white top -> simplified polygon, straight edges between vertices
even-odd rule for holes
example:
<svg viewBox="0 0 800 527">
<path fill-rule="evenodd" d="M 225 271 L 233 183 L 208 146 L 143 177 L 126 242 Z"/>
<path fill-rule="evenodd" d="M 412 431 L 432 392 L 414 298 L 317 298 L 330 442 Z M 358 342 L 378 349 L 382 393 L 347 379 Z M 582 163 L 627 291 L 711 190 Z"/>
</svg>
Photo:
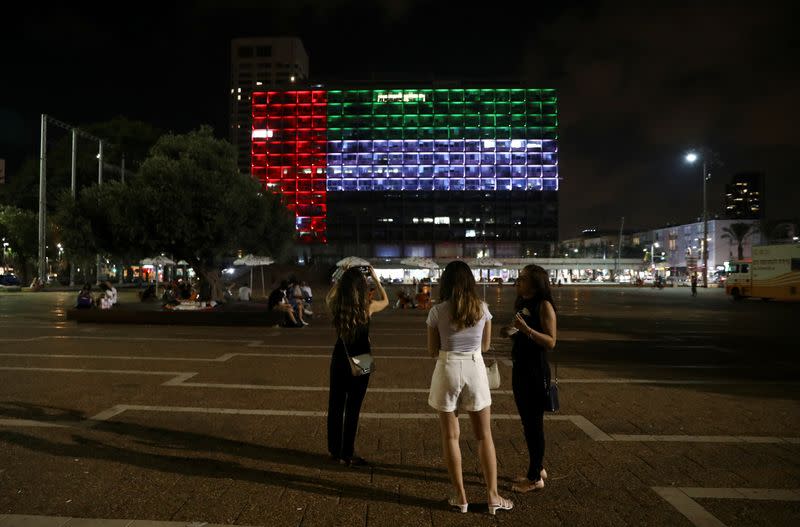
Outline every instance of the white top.
<svg viewBox="0 0 800 527">
<path fill-rule="evenodd" d="M 250 299 L 252 291 L 249 287 L 245 286 L 241 286 L 238 291 L 239 299 L 241 301 L 250 301 Z"/>
<path fill-rule="evenodd" d="M 111 305 L 117 304 L 118 300 L 118 293 L 116 289 L 113 286 L 105 292 L 105 295 L 108 299 Z"/>
<path fill-rule="evenodd" d="M 311 286 L 305 285 L 307 286 L 301 286 L 301 290 L 307 298 L 312 298 L 312 291 L 310 287 Z"/>
<path fill-rule="evenodd" d="M 451 322 L 452 310 L 449 300 L 436 305 L 430 309 L 426 323 L 430 327 L 438 329 L 440 337 L 440 350 L 455 353 L 470 353 L 480 349 L 484 327 L 487 321 L 493 319 L 486 302 L 481 302 L 483 315 L 474 326 L 455 330 Z"/>
</svg>

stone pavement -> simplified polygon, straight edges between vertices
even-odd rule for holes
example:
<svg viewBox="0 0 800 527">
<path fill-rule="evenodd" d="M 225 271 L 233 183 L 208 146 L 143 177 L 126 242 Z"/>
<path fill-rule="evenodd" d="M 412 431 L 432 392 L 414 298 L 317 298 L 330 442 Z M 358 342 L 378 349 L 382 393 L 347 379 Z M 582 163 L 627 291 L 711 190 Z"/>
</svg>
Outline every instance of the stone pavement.
<svg viewBox="0 0 800 527">
<path fill-rule="evenodd" d="M 495 338 L 504 383 L 493 395 L 493 428 L 503 492 L 516 502 L 515 510 L 490 518 L 468 420 L 461 421 L 464 469 L 471 505 L 467 515 L 450 512 L 444 503 L 450 485 L 441 458 L 438 424 L 425 399 L 434 362 L 425 356 L 424 312 L 390 310 L 375 316 L 372 333 L 378 364 L 365 401 L 357 444 L 358 452 L 374 464 L 370 469 L 350 469 L 328 462 L 325 448 L 328 360 L 333 337 L 326 315 L 315 316 L 311 327 L 300 329 L 151 327 L 74 325 L 63 320 L 63 308 L 71 298 L 52 294 L 0 298 L 0 527 L 23 525 L 305 525 L 654 525 L 767 526 L 800 524 L 800 361 L 795 357 L 798 305 L 730 302 L 717 290 L 702 290 L 695 300 L 684 290 L 565 288 L 555 290 L 560 326 L 558 350 L 562 411 L 546 418 L 546 466 L 551 476 L 543 492 L 518 496 L 509 491 L 512 478 L 526 466 L 526 452 L 511 393 L 508 342 Z M 511 315 L 512 291 L 488 291 L 496 330 Z"/>
</svg>

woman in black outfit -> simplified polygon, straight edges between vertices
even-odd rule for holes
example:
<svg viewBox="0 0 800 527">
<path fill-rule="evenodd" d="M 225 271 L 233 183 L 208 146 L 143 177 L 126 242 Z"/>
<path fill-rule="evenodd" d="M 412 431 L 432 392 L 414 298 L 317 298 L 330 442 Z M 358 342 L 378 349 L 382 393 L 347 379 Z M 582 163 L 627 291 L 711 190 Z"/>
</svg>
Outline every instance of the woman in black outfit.
<svg viewBox="0 0 800 527">
<path fill-rule="evenodd" d="M 362 466 L 368 463 L 362 458 L 354 455 L 354 445 L 361 406 L 368 386 L 370 374 L 359 376 L 353 376 L 348 357 L 371 352 L 369 336 L 369 326 L 371 315 L 385 308 L 388 304 L 388 298 L 373 269 L 369 268 L 374 283 L 381 296 L 379 300 L 373 300 L 365 277 L 359 268 L 353 267 L 345 271 L 339 281 L 332 286 L 327 298 L 327 302 L 333 317 L 333 324 L 337 331 L 338 336 L 333 352 L 330 368 L 330 386 L 327 424 L 328 440 L 328 449 L 332 459 L 350 466 Z"/>
<path fill-rule="evenodd" d="M 516 286 L 518 296 L 515 305 L 516 314 L 513 323 L 513 328 L 507 328 L 504 333 L 513 339 L 512 352 L 512 385 L 514 397 L 522 422 L 529 455 L 529 466 L 526 474 L 515 479 L 512 489 L 517 492 L 528 492 L 543 489 L 547 473 L 542 464 L 545 444 L 543 425 L 545 402 L 545 386 L 550 380 L 550 372 L 546 355 L 556 344 L 556 316 L 549 284 L 548 274 L 541 266 L 527 265 L 520 273 Z"/>
</svg>

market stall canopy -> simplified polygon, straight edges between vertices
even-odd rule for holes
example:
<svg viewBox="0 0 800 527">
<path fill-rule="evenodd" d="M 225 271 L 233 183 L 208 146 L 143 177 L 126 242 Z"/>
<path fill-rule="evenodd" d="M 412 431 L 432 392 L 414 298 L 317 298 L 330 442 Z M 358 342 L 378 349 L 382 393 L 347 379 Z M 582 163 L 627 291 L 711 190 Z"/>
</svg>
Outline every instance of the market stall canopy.
<svg viewBox="0 0 800 527">
<path fill-rule="evenodd" d="M 405 258 L 400 261 L 401 265 L 411 266 L 428 269 L 438 269 L 439 266 L 436 262 L 429 258 L 419 257 L 408 257 L 410 258 Z"/>
<path fill-rule="evenodd" d="M 476 258 L 468 261 L 466 263 L 472 267 L 481 268 L 498 267 L 502 267 L 503 263 L 497 260 L 489 258 Z"/>
<path fill-rule="evenodd" d="M 152 265 L 161 266 L 171 265 L 175 265 L 175 262 L 169 258 L 162 255 L 160 255 L 150 259 Z"/>
<path fill-rule="evenodd" d="M 270 257 L 266 256 L 258 256 L 251 254 L 247 254 L 247 255 L 234 261 L 233 263 L 234 265 L 257 266 L 262 266 L 274 264 L 274 260 Z"/>
</svg>

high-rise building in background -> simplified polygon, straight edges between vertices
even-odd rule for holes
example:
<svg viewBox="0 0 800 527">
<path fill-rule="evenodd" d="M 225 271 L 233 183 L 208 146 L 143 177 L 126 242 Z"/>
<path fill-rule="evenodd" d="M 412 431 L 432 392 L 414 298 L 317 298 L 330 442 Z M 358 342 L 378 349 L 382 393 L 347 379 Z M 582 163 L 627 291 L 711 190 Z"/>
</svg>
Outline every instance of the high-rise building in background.
<svg viewBox="0 0 800 527">
<path fill-rule="evenodd" d="M 725 216 L 730 219 L 759 219 L 764 217 L 764 174 L 756 172 L 738 173 L 733 176 L 730 184 L 726 185 L 725 208 Z"/>
<path fill-rule="evenodd" d="M 557 98 L 554 90 L 513 87 L 476 87 L 454 88 L 384 86 L 365 88 L 311 86 L 253 92 L 252 174 L 269 189 L 280 193 L 295 217 L 298 239 L 318 243 L 313 251 L 318 255 L 356 254 L 380 258 L 415 257 L 520 257 L 549 255 L 557 239 L 559 182 L 557 136 Z"/>
<path fill-rule="evenodd" d="M 303 45 L 300 39 L 291 37 L 259 37 L 257 38 L 236 38 L 231 43 L 231 61 L 229 123 L 229 140 L 237 149 L 238 164 L 242 173 L 250 173 L 252 118 L 252 92 L 258 90 L 282 88 L 295 82 L 301 82 L 309 77 L 309 60 Z"/>
</svg>

